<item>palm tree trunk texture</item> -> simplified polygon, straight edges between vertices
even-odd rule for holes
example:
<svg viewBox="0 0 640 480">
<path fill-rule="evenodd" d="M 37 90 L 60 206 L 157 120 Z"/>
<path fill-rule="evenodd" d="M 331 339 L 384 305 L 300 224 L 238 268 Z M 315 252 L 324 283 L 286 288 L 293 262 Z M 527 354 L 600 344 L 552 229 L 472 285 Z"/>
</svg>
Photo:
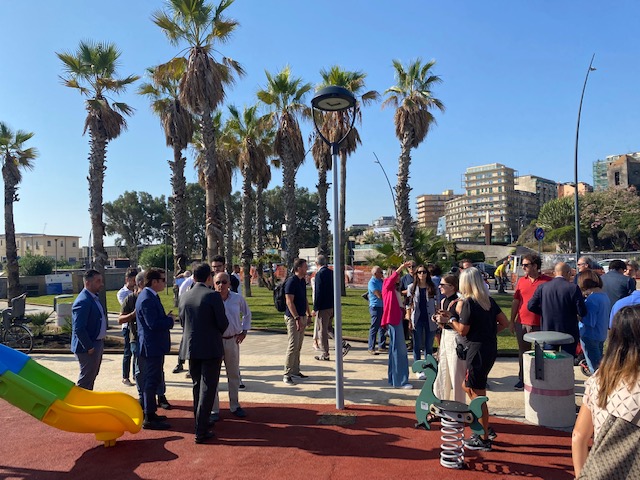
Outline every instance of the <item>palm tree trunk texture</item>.
<svg viewBox="0 0 640 480">
<path fill-rule="evenodd" d="M 8 284 L 8 292 L 7 297 L 9 300 L 18 296 L 23 292 L 19 280 L 19 268 L 17 254 L 17 249 L 15 235 L 15 229 L 13 209 L 13 205 L 17 189 L 17 182 L 10 171 L 10 167 L 5 163 L 2 168 L 3 179 L 5 188 L 4 195 L 5 238 L 6 242 L 6 252 L 7 264 L 6 264 Z"/>
<path fill-rule="evenodd" d="M 264 279 L 263 264 L 262 260 L 264 255 L 264 248 L 265 244 L 264 239 L 265 211 L 265 207 L 262 198 L 263 187 L 259 184 L 256 187 L 255 209 L 256 215 L 256 255 L 258 259 L 257 269 L 258 283 L 260 287 L 264 287 L 265 285 Z"/>
<path fill-rule="evenodd" d="M 340 155 L 340 162 L 341 166 L 340 179 L 341 184 L 340 187 L 340 217 L 339 232 L 340 236 L 339 243 L 342 269 L 341 276 L 341 296 L 346 296 L 345 273 L 345 265 L 346 257 L 345 253 L 346 245 L 345 231 L 346 227 L 346 176 L 347 152 L 341 150 Z"/>
<path fill-rule="evenodd" d="M 287 240 L 286 263 L 288 269 L 292 269 L 294 259 L 298 258 L 299 250 L 297 235 L 296 203 L 295 198 L 295 177 L 296 171 L 293 157 L 293 153 L 288 145 L 286 145 L 284 154 L 282 159 L 283 177 L 283 196 L 285 204 L 285 213 L 286 235 Z"/>
<path fill-rule="evenodd" d="M 242 251 L 241 255 L 243 268 L 243 281 L 244 279 L 243 292 L 245 297 L 251 297 L 251 262 L 253 258 L 253 253 L 251 249 L 252 238 L 251 231 L 251 223 L 252 217 L 251 213 L 252 195 L 252 189 L 251 185 L 252 179 L 251 169 L 245 165 L 242 170 L 243 179 L 242 210 Z"/>
<path fill-rule="evenodd" d="M 204 148 L 205 152 L 206 204 L 206 222 L 207 252 L 208 262 L 211 263 L 213 257 L 219 253 L 220 249 L 219 240 L 221 233 L 220 224 L 217 211 L 216 191 L 214 178 L 217 166 L 217 157 L 215 147 L 215 131 L 211 111 L 207 110 L 202 114 L 201 123 Z"/>
<path fill-rule="evenodd" d="M 174 272 L 177 273 L 185 269 L 187 260 L 190 255 L 186 252 L 187 236 L 187 231 L 186 182 L 185 173 L 186 158 L 182 156 L 182 150 L 178 147 L 174 146 L 174 160 L 168 162 L 171 170 L 171 176 L 172 194 L 171 201 L 173 206 L 172 210 L 173 236 Z"/>
<path fill-rule="evenodd" d="M 413 258 L 413 237 L 414 231 L 409 202 L 409 196 L 411 189 L 408 184 L 409 176 L 409 169 L 411 161 L 411 154 L 412 132 L 405 132 L 401 144 L 401 154 L 399 158 L 397 179 L 396 192 L 397 209 L 398 217 L 396 221 L 397 228 L 400 234 L 402 256 L 405 260 Z"/>
<path fill-rule="evenodd" d="M 324 164 L 321 164 L 318 173 L 318 183 L 317 187 L 319 200 L 319 238 L 318 253 L 327 256 L 329 253 L 329 232 L 328 228 L 329 214 L 327 206 L 328 183 L 327 182 L 327 172 Z"/>
<path fill-rule="evenodd" d="M 224 242 L 225 260 L 227 266 L 233 265 L 233 219 L 232 212 L 231 199 L 230 195 L 227 195 L 224 200 L 225 226 L 225 244 Z"/>
</svg>

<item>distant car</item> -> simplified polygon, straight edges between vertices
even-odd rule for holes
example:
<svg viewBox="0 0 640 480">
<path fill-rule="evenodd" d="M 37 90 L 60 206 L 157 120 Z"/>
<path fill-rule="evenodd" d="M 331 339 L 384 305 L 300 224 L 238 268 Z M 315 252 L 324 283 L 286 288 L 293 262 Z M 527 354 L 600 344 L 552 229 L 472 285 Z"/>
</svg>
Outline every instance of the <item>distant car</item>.
<svg viewBox="0 0 640 480">
<path fill-rule="evenodd" d="M 497 267 L 494 265 L 489 264 L 484 262 L 477 262 L 473 263 L 474 268 L 475 267 L 479 270 L 489 278 L 495 278 L 495 271 Z"/>
<path fill-rule="evenodd" d="M 613 258 L 609 259 L 606 259 L 598 261 L 599 264 L 604 272 L 607 273 L 609 270 L 609 264 L 614 260 L 622 260 L 626 265 L 627 260 L 623 259 L 620 259 Z"/>
</svg>

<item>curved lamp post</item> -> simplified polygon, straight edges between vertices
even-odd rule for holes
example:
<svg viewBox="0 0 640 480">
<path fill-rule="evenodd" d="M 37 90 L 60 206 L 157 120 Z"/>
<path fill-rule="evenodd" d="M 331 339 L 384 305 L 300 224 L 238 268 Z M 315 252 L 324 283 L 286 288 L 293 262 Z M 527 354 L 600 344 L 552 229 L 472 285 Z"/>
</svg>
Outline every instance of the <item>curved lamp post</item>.
<svg viewBox="0 0 640 480">
<path fill-rule="evenodd" d="M 354 125 L 356 116 L 356 99 L 350 91 L 342 87 L 336 86 L 329 86 L 318 91 L 311 102 L 312 108 L 324 112 L 340 112 L 352 109 L 352 123 L 341 139 L 334 141 L 325 138 L 317 124 L 315 113 L 313 117 L 315 129 L 324 142 L 330 146 L 333 159 L 333 254 L 334 260 L 333 281 L 334 309 L 335 327 L 334 340 L 336 348 L 335 362 L 336 368 L 336 409 L 344 409 L 343 376 L 343 358 L 341 354 L 342 337 L 341 294 L 340 290 L 342 269 L 340 251 L 340 245 L 339 198 L 338 172 L 339 168 L 338 154 L 339 146 L 347 137 Z"/>
<path fill-rule="evenodd" d="M 160 225 L 164 232 L 164 240 L 165 262 L 165 278 L 167 278 L 168 272 L 168 261 L 167 242 L 167 238 L 168 230 L 171 226 L 171 224 L 167 222 L 164 223 Z M 168 278 L 165 283 L 166 292 L 165 292 L 167 296 L 168 294 Z"/>
<path fill-rule="evenodd" d="M 578 176 L 578 149 L 579 133 L 582 105 L 586 87 L 590 72 L 597 69 L 592 66 L 595 54 L 593 54 L 589 67 L 586 74 L 584 83 L 580 99 L 576 131 L 574 162 L 574 179 L 575 183 L 574 202 L 574 220 L 575 236 L 576 258 L 576 263 L 577 263 L 581 253 L 580 235 L 579 212 Z"/>
</svg>

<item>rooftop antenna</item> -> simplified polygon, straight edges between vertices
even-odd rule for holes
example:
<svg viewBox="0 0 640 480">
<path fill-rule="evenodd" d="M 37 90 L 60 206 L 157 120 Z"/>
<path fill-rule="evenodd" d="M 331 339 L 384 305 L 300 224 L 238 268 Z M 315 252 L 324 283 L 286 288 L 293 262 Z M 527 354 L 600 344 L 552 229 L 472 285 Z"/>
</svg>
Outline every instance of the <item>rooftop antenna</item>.
<svg viewBox="0 0 640 480">
<path fill-rule="evenodd" d="M 47 225 L 46 221 L 43 228 L 42 236 L 43 235 L 45 234 L 46 227 Z"/>
</svg>

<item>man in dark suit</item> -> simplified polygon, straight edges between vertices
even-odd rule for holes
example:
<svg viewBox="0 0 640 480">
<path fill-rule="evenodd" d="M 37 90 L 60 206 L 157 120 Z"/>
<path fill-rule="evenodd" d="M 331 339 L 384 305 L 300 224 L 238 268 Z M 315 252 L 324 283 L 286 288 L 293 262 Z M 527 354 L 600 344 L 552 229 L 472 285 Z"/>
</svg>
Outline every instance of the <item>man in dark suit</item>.
<svg viewBox="0 0 640 480">
<path fill-rule="evenodd" d="M 144 401 L 143 409 L 145 417 L 142 428 L 157 430 L 166 430 L 171 426 L 164 421 L 166 417 L 157 415 L 156 393 L 163 380 L 163 371 L 164 357 L 170 350 L 171 343 L 169 330 L 174 326 L 174 317 L 170 312 L 167 316 L 157 293 L 165 289 L 166 281 L 166 274 L 163 269 L 151 268 L 145 272 L 145 287 L 138 296 L 135 308 L 139 342 L 139 365 L 144 377 L 143 397 Z"/>
<path fill-rule="evenodd" d="M 202 263 L 195 268 L 193 274 L 195 283 L 192 288 L 183 294 L 179 300 L 179 316 L 184 329 L 180 350 L 180 357 L 189 360 L 189 370 L 193 383 L 193 396 L 195 423 L 195 443 L 203 443 L 214 436 L 212 432 L 208 431 L 210 413 L 212 409 L 219 380 L 222 359 L 224 355 L 222 335 L 227 328 L 229 323 L 226 317 L 224 304 L 220 294 L 211 290 L 212 280 L 212 272 L 208 264 Z"/>
<path fill-rule="evenodd" d="M 317 360 L 330 360 L 329 349 L 329 332 L 334 310 L 333 277 L 333 272 L 328 267 L 325 255 L 319 255 L 316 260 L 316 264 L 320 267 L 314 278 L 315 285 L 313 291 L 313 313 L 316 317 L 318 337 L 318 344 L 322 353 L 314 358 Z"/>
<path fill-rule="evenodd" d="M 541 331 L 555 331 L 569 334 L 574 337 L 574 343 L 560 346 L 562 350 L 575 356 L 577 343 L 579 339 L 578 316 L 583 317 L 587 314 L 584 298 L 578 286 L 570 281 L 570 268 L 565 262 L 558 262 L 554 269 L 555 278 L 539 286 L 534 293 L 527 306 L 531 312 L 541 315 Z"/>
<path fill-rule="evenodd" d="M 72 327 L 71 350 L 79 361 L 80 367 L 80 372 L 77 385 L 88 390 L 93 390 L 95 380 L 99 372 L 104 348 L 104 339 L 106 335 L 107 321 L 104 308 L 100 302 L 97 294 L 103 286 L 103 277 L 98 271 L 91 269 L 86 272 L 83 277 L 84 287 L 72 305 Z"/>
</svg>

